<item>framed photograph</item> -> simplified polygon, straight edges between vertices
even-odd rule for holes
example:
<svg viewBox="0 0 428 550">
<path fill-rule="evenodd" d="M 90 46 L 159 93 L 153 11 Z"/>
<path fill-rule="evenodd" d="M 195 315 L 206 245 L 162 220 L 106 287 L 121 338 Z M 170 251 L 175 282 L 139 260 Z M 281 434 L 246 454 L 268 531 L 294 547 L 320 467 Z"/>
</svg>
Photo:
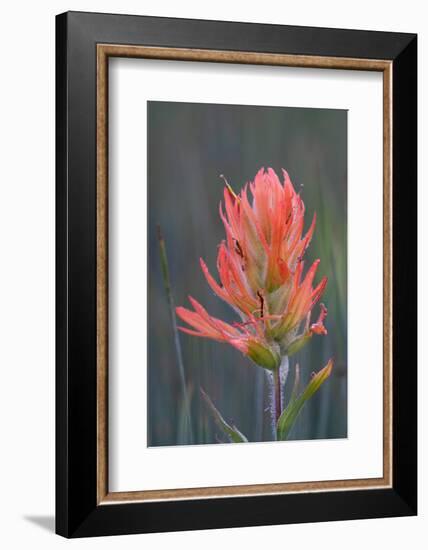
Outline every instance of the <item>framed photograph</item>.
<svg viewBox="0 0 428 550">
<path fill-rule="evenodd" d="M 417 509 L 416 296 L 416 141 L 417 37 L 409 34 L 69 12 L 56 17 L 57 217 L 56 525 L 58 535 L 74 537 L 414 515 Z"/>
</svg>

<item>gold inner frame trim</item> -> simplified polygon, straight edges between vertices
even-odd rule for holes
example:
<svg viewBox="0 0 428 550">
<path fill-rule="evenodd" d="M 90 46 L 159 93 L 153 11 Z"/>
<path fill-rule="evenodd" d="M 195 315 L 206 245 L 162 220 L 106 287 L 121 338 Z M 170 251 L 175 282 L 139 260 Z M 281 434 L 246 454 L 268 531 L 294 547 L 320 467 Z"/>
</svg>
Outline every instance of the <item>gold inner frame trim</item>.
<svg viewBox="0 0 428 550">
<path fill-rule="evenodd" d="M 97 44 L 97 301 L 97 503 L 104 506 L 111 503 L 232 497 L 292 493 L 384 488 L 392 486 L 392 259 L 392 61 L 330 57 L 176 48 Z M 108 61 L 109 57 L 125 57 L 155 59 L 299 67 L 374 71 L 383 72 L 383 325 L 383 476 L 379 478 L 264 484 L 232 486 L 120 492 L 109 492 L 108 483 Z"/>
</svg>

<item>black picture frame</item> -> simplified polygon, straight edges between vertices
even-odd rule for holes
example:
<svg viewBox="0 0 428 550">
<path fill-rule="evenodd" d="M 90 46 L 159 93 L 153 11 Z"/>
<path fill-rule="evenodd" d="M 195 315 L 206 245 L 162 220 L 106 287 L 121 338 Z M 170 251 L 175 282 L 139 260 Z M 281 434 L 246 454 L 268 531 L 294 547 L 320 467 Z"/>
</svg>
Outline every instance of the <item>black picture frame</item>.
<svg viewBox="0 0 428 550">
<path fill-rule="evenodd" d="M 56 533 L 66 537 L 77 537 L 341 520 L 415 515 L 417 511 L 417 293 L 417 35 L 411 34 L 210 21 L 72 12 L 67 12 L 56 17 L 56 418 Z M 392 327 L 393 479 L 391 488 L 351 490 L 183 500 L 97 504 L 97 469 L 96 276 L 97 268 L 96 245 L 97 230 L 96 221 L 97 122 L 96 115 L 96 47 L 100 43 L 162 47 L 340 57 L 392 61 L 392 117 L 392 276 Z"/>
</svg>

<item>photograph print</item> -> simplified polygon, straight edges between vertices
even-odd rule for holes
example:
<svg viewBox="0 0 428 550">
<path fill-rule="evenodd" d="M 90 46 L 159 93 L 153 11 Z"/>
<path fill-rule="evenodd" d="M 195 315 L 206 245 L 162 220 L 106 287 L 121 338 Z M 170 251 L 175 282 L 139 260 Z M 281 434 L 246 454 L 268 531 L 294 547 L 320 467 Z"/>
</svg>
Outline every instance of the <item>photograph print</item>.
<svg viewBox="0 0 428 550">
<path fill-rule="evenodd" d="M 148 393 L 147 430 L 149 447 L 161 446 L 270 442 L 347 438 L 347 110 L 148 101 L 147 105 L 148 135 Z"/>
</svg>

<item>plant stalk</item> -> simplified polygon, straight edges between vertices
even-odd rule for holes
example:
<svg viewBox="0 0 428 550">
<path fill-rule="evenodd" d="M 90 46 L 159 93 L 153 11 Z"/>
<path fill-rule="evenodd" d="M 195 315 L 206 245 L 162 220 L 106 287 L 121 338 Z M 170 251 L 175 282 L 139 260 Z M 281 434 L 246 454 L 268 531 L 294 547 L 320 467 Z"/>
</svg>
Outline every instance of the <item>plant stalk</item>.
<svg viewBox="0 0 428 550">
<path fill-rule="evenodd" d="M 278 421 L 285 407 L 285 387 L 289 371 L 289 363 L 288 356 L 284 355 L 281 359 L 281 363 L 277 369 L 268 373 L 268 377 L 270 384 L 270 397 L 271 403 L 270 403 L 272 423 L 272 428 L 275 441 L 277 437 L 277 427 Z"/>
<path fill-rule="evenodd" d="M 282 401 L 281 396 L 281 383 L 280 370 L 278 367 L 273 373 L 273 382 L 274 386 L 273 390 L 274 396 L 274 401 L 275 405 L 274 408 L 275 430 L 279 418 L 281 414 L 282 410 L 281 401 Z"/>
</svg>

